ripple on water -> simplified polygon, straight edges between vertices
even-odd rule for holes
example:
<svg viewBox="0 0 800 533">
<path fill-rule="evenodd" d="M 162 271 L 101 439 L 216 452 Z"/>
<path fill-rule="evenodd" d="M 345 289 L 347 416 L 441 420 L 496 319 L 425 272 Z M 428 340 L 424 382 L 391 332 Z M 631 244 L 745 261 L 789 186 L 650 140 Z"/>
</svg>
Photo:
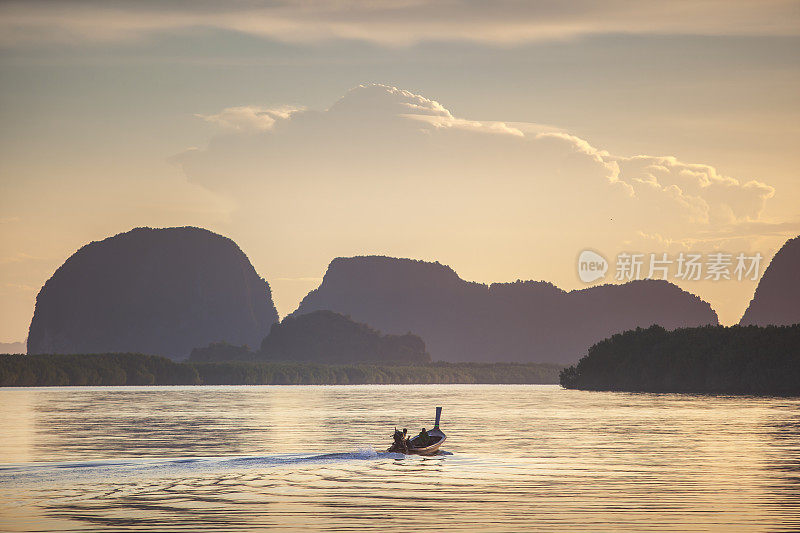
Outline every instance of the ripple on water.
<svg viewBox="0 0 800 533">
<path fill-rule="evenodd" d="M 191 387 L 36 389 L 0 390 L 0 420 L 4 429 L 0 453 L 0 530 L 254 530 L 481 530 L 778 531 L 800 530 L 800 400 L 701 396 L 586 393 L 545 386 L 358 386 L 350 387 Z M 393 427 L 429 425 L 434 405 L 444 405 L 443 429 L 448 433 L 445 454 L 433 458 L 385 453 Z"/>
</svg>

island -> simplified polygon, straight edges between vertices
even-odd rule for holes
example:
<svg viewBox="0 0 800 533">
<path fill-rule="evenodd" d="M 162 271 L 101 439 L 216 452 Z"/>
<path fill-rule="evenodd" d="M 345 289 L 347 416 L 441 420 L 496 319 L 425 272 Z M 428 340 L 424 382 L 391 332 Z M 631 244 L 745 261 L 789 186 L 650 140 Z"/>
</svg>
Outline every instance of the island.
<svg viewBox="0 0 800 533">
<path fill-rule="evenodd" d="M 259 343 L 278 319 L 269 284 L 258 275 L 247 257 L 233 240 L 203 229 L 194 227 L 160 228 L 142 227 L 85 245 L 65 261 L 39 291 L 27 341 L 27 354 L 124 353 L 130 352 L 161 355 L 177 360 L 185 359 L 195 347 L 221 341 L 253 345 Z"/>
<path fill-rule="evenodd" d="M 564 388 L 585 390 L 769 395 L 800 395 L 800 323 L 789 326 L 706 326 L 669 331 L 657 325 L 619 333 L 593 345 L 577 364 L 564 369 L 560 375 L 560 383 Z"/>
<path fill-rule="evenodd" d="M 192 362 L 252 361 L 261 362 L 294 362 L 332 364 L 394 364 L 429 363 L 432 359 L 420 337 L 410 332 L 401 335 L 383 334 L 366 324 L 354 321 L 348 316 L 330 311 L 315 311 L 307 314 L 285 317 L 282 322 L 273 324 L 268 335 L 264 338 L 258 351 L 252 351 L 246 346 L 238 346 L 223 342 L 212 343 L 205 347 L 195 348 L 188 359 Z"/>
</svg>

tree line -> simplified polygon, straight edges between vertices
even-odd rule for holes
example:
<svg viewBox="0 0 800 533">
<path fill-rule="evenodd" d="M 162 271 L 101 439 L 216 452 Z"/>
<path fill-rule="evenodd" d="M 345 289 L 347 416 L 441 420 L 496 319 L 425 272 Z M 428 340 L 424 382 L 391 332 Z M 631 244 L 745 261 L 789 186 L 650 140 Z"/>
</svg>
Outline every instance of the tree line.
<svg viewBox="0 0 800 533">
<path fill-rule="evenodd" d="M 40 355 L 0 355 L 0 386 L 42 386 L 177 385 L 240 385 L 297 384 L 320 385 L 359 384 L 552 384 L 557 383 L 561 366 L 550 364 L 520 363 L 448 363 L 442 362 L 412 365 L 382 365 L 368 364 L 334 365 L 305 363 L 255 362 L 175 362 L 163 357 L 150 355 L 113 353 L 108 354 Z"/>
<path fill-rule="evenodd" d="M 669 332 L 662 327 L 639 328 L 615 335 L 592 346 L 577 365 L 566 368 L 560 373 L 560 385 L 570 389 L 625 391 L 714 393 L 773 395 L 800 395 L 800 323 L 792 326 L 709 326 L 677 329 Z"/>
</svg>

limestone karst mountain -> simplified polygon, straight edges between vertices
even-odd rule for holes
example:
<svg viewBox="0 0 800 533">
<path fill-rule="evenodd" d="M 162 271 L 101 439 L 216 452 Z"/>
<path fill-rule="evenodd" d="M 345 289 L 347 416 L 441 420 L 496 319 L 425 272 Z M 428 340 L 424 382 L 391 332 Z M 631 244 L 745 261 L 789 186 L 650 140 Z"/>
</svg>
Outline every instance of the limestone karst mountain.
<svg viewBox="0 0 800 533">
<path fill-rule="evenodd" d="M 40 290 L 28 337 L 28 353 L 85 353 L 134 352 L 162 355 L 177 359 L 187 357 L 193 348 L 219 341 L 258 346 L 278 317 L 268 283 L 258 276 L 247 257 L 232 240 L 201 228 L 183 227 L 161 229 L 139 228 L 84 246 L 66 260 Z"/>
<path fill-rule="evenodd" d="M 800 236 L 787 241 L 773 258 L 761 277 L 753 298 L 740 321 L 740 325 L 790 325 L 800 323 Z"/>
<path fill-rule="evenodd" d="M 717 316 L 708 303 L 666 281 L 641 280 L 621 285 L 606 285 L 568 292 L 546 282 L 529 281 L 486 285 L 463 280 L 449 267 L 436 263 L 386 257 L 369 256 L 336 259 L 330 264 L 320 287 L 309 293 L 294 314 L 298 315 L 317 310 L 333 310 L 388 333 L 414 332 L 422 337 L 433 360 L 460 361 L 516 361 L 570 363 L 584 355 L 589 346 L 617 332 L 658 324 L 668 329 L 718 323 Z"/>
</svg>

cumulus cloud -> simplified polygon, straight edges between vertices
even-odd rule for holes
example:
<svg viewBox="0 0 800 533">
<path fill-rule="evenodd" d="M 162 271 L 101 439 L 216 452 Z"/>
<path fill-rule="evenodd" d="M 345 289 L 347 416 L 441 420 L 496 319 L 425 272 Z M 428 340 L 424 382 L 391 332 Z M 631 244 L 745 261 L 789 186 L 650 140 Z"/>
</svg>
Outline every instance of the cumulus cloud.
<svg viewBox="0 0 800 533">
<path fill-rule="evenodd" d="M 267 216 L 323 223 L 328 230 L 365 232 L 363 224 L 378 225 L 392 232 L 435 231 L 443 223 L 477 234 L 529 233 L 543 230 L 579 247 L 581 239 L 612 246 L 657 240 L 664 243 L 704 242 L 702 232 L 736 233 L 736 227 L 758 223 L 774 188 L 759 181 L 744 181 L 722 174 L 711 165 L 685 162 L 670 156 L 617 156 L 594 146 L 591 142 L 551 127 L 533 124 L 474 121 L 454 116 L 444 105 L 421 95 L 382 84 L 356 86 L 325 111 L 291 110 L 280 115 L 258 108 L 232 108 L 204 118 L 225 127 L 229 132 L 214 139 L 207 149 L 189 151 L 178 158 L 189 178 L 209 188 L 235 195 L 246 210 L 256 209 L 253 202 L 269 205 Z"/>
<path fill-rule="evenodd" d="M 311 42 L 337 39 L 366 41 L 391 46 L 412 44 L 424 41 L 461 41 L 506 45 L 600 34 L 794 35 L 800 28 L 800 17 L 796 3 L 790 0 L 708 0 L 674 3 L 651 0 L 615 0 L 608 2 L 566 2 L 555 0 L 524 2 L 513 0 L 478 2 L 466 0 L 341 0 L 334 2 L 307 2 L 303 0 L 230 2 L 167 0 L 156 2 L 99 3 L 89 0 L 65 0 L 57 2 L 4 2 L 0 7 L 0 37 L 4 43 L 93 41 L 102 42 L 137 39 L 150 35 L 202 29 L 220 29 L 288 42 Z"/>
<path fill-rule="evenodd" d="M 269 108 L 257 106 L 239 106 L 226 108 L 215 114 L 197 114 L 196 116 L 208 122 L 229 130 L 246 131 L 264 131 L 272 128 L 277 120 L 287 120 L 292 114 L 302 110 L 300 107 L 284 106 L 277 108 Z"/>
<path fill-rule="evenodd" d="M 619 164 L 621 180 L 632 183 L 637 191 L 651 187 L 660 193 L 670 195 L 692 212 L 692 220 L 703 223 L 721 223 L 739 222 L 758 219 L 765 206 L 766 200 L 774 195 L 774 188 L 762 182 L 751 180 L 743 183 L 737 179 L 719 174 L 715 168 L 709 165 L 684 163 L 673 157 L 636 156 L 629 158 L 610 158 Z"/>
<path fill-rule="evenodd" d="M 452 114 L 438 102 L 408 91 L 381 84 L 363 84 L 348 92 L 345 96 L 335 103 L 328 111 L 335 115 L 349 115 L 356 114 L 364 116 L 382 117 L 391 116 L 410 116 L 437 117 L 445 119 L 453 119 Z"/>
</svg>

